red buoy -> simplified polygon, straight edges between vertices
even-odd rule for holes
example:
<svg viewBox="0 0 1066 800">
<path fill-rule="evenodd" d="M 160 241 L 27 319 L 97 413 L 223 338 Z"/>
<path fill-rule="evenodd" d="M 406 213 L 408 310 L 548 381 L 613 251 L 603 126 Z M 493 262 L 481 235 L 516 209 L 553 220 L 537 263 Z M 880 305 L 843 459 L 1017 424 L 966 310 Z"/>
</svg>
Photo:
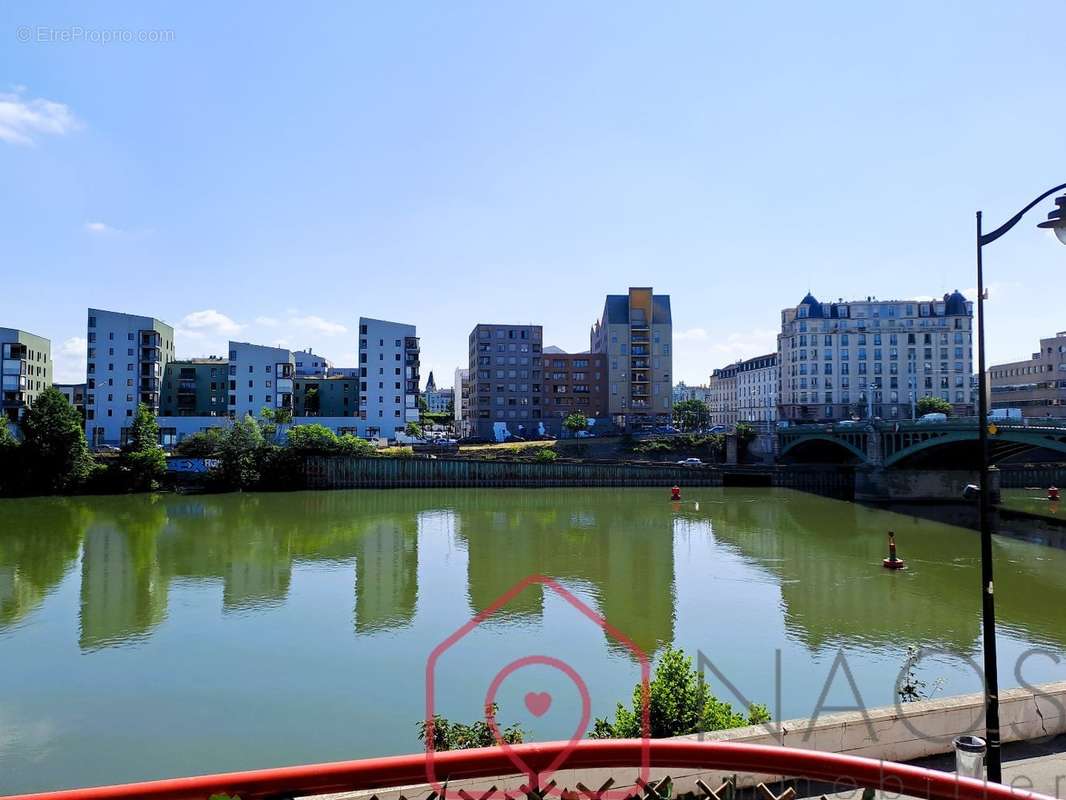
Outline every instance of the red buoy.
<svg viewBox="0 0 1066 800">
<path fill-rule="evenodd" d="M 888 558 L 884 559 L 882 563 L 884 568 L 897 570 L 905 568 L 905 562 L 897 557 L 896 546 L 894 536 L 894 532 L 888 531 L 889 546 L 889 553 Z"/>
<path fill-rule="evenodd" d="M 681 490 L 679 486 L 676 485 L 671 488 L 671 501 L 677 501 L 681 500 Z"/>
<path fill-rule="evenodd" d="M 1047 491 L 1047 500 L 1054 502 L 1060 500 L 1060 490 L 1054 486 L 1050 486 Z"/>
</svg>

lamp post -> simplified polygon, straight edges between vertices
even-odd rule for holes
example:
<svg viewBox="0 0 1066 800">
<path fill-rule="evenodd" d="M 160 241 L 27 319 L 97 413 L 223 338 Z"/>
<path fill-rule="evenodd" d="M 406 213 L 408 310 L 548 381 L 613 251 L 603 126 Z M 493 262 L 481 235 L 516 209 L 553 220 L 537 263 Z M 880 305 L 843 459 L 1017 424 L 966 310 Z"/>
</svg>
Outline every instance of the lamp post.
<svg viewBox="0 0 1066 800">
<path fill-rule="evenodd" d="M 992 550 L 990 519 L 988 427 L 988 407 L 984 325 L 984 310 L 983 247 L 995 241 L 1012 229 L 1029 210 L 1048 197 L 1066 189 L 1066 182 L 1041 194 L 1000 227 L 986 234 L 982 232 L 982 211 L 976 212 L 977 272 L 978 355 L 979 365 L 978 427 L 980 459 L 980 474 L 978 504 L 981 545 L 982 615 L 985 687 L 987 757 L 987 776 L 989 781 L 1001 783 L 1000 732 L 998 706 L 998 677 L 996 651 Z M 1040 223 L 1037 227 L 1053 230 L 1060 241 L 1066 245 L 1066 194 L 1056 199 L 1057 209 L 1049 213 L 1047 221 Z"/>
</svg>

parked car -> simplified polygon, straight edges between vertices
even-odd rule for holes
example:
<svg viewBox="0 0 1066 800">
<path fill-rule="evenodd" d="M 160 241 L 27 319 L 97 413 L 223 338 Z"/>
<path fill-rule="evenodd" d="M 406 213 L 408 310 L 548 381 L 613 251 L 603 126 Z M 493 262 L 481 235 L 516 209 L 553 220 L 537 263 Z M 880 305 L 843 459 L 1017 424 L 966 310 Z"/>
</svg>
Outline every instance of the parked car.
<svg viewBox="0 0 1066 800">
<path fill-rule="evenodd" d="M 97 446 L 93 448 L 94 452 L 99 454 L 114 453 L 121 453 L 121 448 L 111 445 L 102 444 Z"/>
<path fill-rule="evenodd" d="M 680 465 L 691 466 L 703 466 L 703 463 L 701 459 L 695 457 L 691 457 L 676 462 Z"/>
<path fill-rule="evenodd" d="M 945 413 L 937 412 L 931 412 L 923 415 L 917 420 L 919 424 L 935 424 L 947 422 L 947 416 Z"/>
<path fill-rule="evenodd" d="M 595 434 L 587 430 L 579 430 L 574 433 L 574 438 L 594 438 Z"/>
<path fill-rule="evenodd" d="M 858 421 L 850 419 L 841 420 L 834 424 L 840 427 L 850 427 L 858 425 Z"/>
<path fill-rule="evenodd" d="M 727 427 L 723 425 L 716 425 L 709 428 L 706 432 L 709 434 L 721 434 L 727 432 Z"/>
</svg>

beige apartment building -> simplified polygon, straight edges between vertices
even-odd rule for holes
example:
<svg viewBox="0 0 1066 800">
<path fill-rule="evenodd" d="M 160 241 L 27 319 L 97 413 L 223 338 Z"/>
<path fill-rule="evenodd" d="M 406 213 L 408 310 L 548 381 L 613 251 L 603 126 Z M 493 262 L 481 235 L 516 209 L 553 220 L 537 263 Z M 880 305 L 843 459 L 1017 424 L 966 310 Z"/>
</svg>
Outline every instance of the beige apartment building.
<svg viewBox="0 0 1066 800">
<path fill-rule="evenodd" d="M 710 413 L 709 418 L 712 426 L 723 426 L 730 427 L 735 426 L 737 419 L 737 378 L 738 362 L 725 367 L 716 369 L 712 373 L 708 382 L 708 405 Z"/>
<path fill-rule="evenodd" d="M 988 371 L 989 377 L 990 409 L 1020 409 L 1022 416 L 1029 418 L 1042 418 L 1066 416 L 1066 331 L 1056 333 L 1054 337 L 1041 339 L 1039 351 L 1033 353 L 1030 359 L 991 366 Z"/>
<path fill-rule="evenodd" d="M 941 397 L 952 404 L 956 415 L 972 414 L 976 399 L 970 378 L 973 371 L 972 350 L 973 304 L 957 291 L 938 300 L 881 300 L 871 297 L 861 300 L 821 303 L 809 293 L 798 306 L 782 310 L 778 346 L 781 382 L 779 405 L 781 419 L 794 422 L 839 420 L 854 417 L 911 418 L 915 402 L 925 396 Z"/>
<path fill-rule="evenodd" d="M 608 413 L 617 426 L 629 429 L 653 425 L 667 425 L 672 421 L 672 321 L 669 295 L 656 295 L 651 287 L 631 287 L 626 295 L 607 295 L 601 318 L 594 323 L 590 333 L 590 349 L 592 353 L 603 353 L 607 358 Z"/>
<path fill-rule="evenodd" d="M 708 384 L 710 419 L 712 426 L 734 427 L 738 422 L 761 423 L 764 428 L 777 420 L 777 400 L 779 389 L 778 354 L 770 353 L 737 362 L 713 371 Z"/>
</svg>

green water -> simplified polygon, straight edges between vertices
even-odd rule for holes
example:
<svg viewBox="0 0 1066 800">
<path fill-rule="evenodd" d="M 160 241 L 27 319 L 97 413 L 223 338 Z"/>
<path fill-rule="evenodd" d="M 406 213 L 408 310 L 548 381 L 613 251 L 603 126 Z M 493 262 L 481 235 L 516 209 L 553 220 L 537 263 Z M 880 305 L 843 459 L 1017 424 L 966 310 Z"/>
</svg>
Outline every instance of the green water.
<svg viewBox="0 0 1066 800">
<path fill-rule="evenodd" d="M 786 490 L 694 489 L 676 506 L 659 490 L 406 491 L 0 500 L 0 793 L 46 789 L 416 751 L 416 723 L 425 713 L 426 662 L 433 648 L 528 574 L 548 574 L 651 656 L 667 642 L 702 651 L 747 697 L 775 706 L 775 660 L 780 653 L 781 717 L 810 715 L 839 653 L 843 653 L 865 705 L 887 705 L 908 644 L 936 648 L 921 674 L 947 694 L 974 691 L 981 686 L 969 663 L 980 660 L 978 538 L 967 530 Z M 564 659 L 585 679 L 595 716 L 628 698 L 640 672 L 635 655 L 549 588 L 532 585 L 443 653 L 436 666 L 436 710 L 454 719 L 476 719 L 493 677 L 509 662 L 529 654 Z M 1003 537 L 995 545 L 1003 685 L 1066 678 L 1066 664 L 1037 654 L 1015 672 L 1017 658 L 1031 646 L 1066 656 L 1066 552 Z M 536 664 L 514 672 L 500 687 L 501 718 L 524 726 L 535 739 L 568 738 L 577 726 L 578 690 L 561 672 Z M 880 567 L 887 529 L 894 529 L 909 570 L 893 574 Z M 837 706 L 856 704 L 842 670 L 837 670 L 825 702 Z M 550 691 L 552 706 L 540 719 L 527 712 L 522 699 L 530 691 Z"/>
</svg>

